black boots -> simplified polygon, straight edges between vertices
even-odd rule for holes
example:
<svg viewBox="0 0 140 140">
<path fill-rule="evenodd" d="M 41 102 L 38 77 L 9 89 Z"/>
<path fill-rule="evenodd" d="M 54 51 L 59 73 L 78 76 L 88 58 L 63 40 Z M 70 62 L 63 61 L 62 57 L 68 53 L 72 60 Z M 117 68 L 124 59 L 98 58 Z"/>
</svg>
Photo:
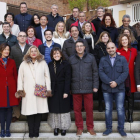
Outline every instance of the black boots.
<svg viewBox="0 0 140 140">
<path fill-rule="evenodd" d="M 54 136 L 58 136 L 59 132 L 59 130 L 60 129 L 56 128 L 54 130 Z"/>
<path fill-rule="evenodd" d="M 64 136 L 66 135 L 66 130 L 61 130 L 61 135 Z"/>
<path fill-rule="evenodd" d="M 134 122 L 133 121 L 133 115 L 134 101 L 134 93 L 130 93 L 132 94 L 126 98 L 128 98 L 128 116 L 127 121 L 130 123 Z"/>
</svg>

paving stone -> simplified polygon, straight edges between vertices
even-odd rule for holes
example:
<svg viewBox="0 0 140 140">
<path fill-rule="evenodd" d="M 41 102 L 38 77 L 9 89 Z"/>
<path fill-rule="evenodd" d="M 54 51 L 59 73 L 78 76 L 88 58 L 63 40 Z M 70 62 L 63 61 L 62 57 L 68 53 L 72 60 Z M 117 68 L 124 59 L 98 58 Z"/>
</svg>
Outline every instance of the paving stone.
<svg viewBox="0 0 140 140">
<path fill-rule="evenodd" d="M 24 138 L 25 133 L 11 133 L 11 137 L 7 138 L 9 137 L 0 138 L 0 140 L 23 140 Z"/>
<path fill-rule="evenodd" d="M 140 121 L 135 121 L 132 123 L 130 123 L 131 128 L 131 132 L 134 133 L 140 133 Z"/>
</svg>

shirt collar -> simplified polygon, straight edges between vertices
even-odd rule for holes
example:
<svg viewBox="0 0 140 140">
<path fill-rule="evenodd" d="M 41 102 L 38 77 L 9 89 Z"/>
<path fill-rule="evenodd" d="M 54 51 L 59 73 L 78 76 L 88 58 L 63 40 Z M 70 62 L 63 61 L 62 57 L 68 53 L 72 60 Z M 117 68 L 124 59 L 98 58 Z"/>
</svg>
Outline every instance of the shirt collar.
<svg viewBox="0 0 140 140">
<path fill-rule="evenodd" d="M 112 59 L 113 57 L 115 60 L 116 56 L 114 57 L 113 56 L 112 58 L 109 54 L 109 58 Z"/>
<path fill-rule="evenodd" d="M 51 46 L 55 45 L 54 44 L 54 41 L 52 39 L 52 43 Z M 44 46 L 48 47 L 46 43 L 46 40 L 44 43 Z"/>
<path fill-rule="evenodd" d="M 24 46 L 25 47 L 23 47 L 18 43 L 21 48 L 24 48 L 25 48 L 26 44 L 26 42 Z"/>
<path fill-rule="evenodd" d="M 42 30 L 46 30 L 47 28 L 47 24 L 45 28 L 46 29 L 43 29 L 41 25 L 40 24 L 41 30 Z"/>
</svg>

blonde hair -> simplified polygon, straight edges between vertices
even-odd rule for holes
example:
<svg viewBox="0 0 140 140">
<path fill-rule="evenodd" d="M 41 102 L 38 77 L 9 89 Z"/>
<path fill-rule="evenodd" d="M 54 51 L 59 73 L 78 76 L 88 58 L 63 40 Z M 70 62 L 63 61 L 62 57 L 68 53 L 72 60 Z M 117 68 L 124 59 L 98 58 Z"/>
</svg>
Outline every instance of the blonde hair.
<svg viewBox="0 0 140 140">
<path fill-rule="evenodd" d="M 107 34 L 109 38 L 108 42 L 106 43 L 111 42 L 112 42 L 111 38 L 109 33 L 105 31 L 103 31 L 100 35 L 98 40 L 96 44 L 96 45 L 100 42 L 102 42 L 102 38 L 104 34 Z"/>
<path fill-rule="evenodd" d="M 82 29 L 82 30 L 85 35 L 85 26 L 88 22 L 91 26 L 90 34 L 91 33 L 93 32 L 92 26 L 90 22 L 87 21 L 83 24 Z"/>
</svg>

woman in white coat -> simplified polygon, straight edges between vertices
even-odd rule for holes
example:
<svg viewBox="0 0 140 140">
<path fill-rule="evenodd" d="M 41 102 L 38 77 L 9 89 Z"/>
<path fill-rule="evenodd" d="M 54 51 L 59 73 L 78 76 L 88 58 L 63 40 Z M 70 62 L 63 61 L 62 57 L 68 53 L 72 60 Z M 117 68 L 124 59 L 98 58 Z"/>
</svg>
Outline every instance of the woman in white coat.
<svg viewBox="0 0 140 140">
<path fill-rule="evenodd" d="M 25 91 L 25 97 L 22 97 L 22 101 L 21 112 L 22 115 L 26 115 L 29 128 L 29 136 L 30 138 L 39 136 L 39 130 L 41 119 L 42 114 L 45 113 L 49 112 L 48 109 L 47 97 L 45 98 L 39 97 L 34 95 L 35 88 L 35 84 L 43 85 L 44 87 L 46 84 L 47 90 L 47 91 L 50 95 L 51 90 L 50 81 L 50 75 L 48 66 L 45 61 L 43 55 L 41 55 L 37 47 L 35 46 L 31 46 L 26 54 L 23 59 L 24 60 L 21 64 L 19 69 L 18 78 L 18 91 Z"/>
<path fill-rule="evenodd" d="M 63 47 L 63 45 L 64 41 L 70 37 L 70 33 L 68 32 L 66 32 L 66 30 L 65 23 L 61 21 L 59 21 L 56 26 L 55 29 L 54 33 L 53 31 L 53 36 L 52 40 L 56 43 L 60 44 L 61 46 L 61 50 Z"/>
</svg>

